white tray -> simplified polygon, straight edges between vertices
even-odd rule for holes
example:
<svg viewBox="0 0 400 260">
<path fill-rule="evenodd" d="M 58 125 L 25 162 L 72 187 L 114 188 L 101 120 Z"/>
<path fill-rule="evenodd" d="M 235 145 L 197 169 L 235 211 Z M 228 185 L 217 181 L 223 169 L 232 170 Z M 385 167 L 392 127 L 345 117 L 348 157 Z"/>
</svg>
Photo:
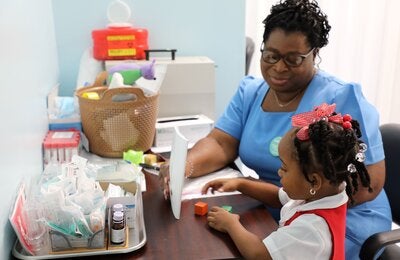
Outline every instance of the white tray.
<svg viewBox="0 0 400 260">
<path fill-rule="evenodd" d="M 33 256 L 26 252 L 21 245 L 17 238 L 14 244 L 12 252 L 13 256 L 19 259 L 52 259 L 77 257 L 86 256 L 101 255 L 116 254 L 127 253 L 132 252 L 141 248 L 144 246 L 147 240 L 144 220 L 143 211 L 143 203 L 141 195 L 141 191 L 139 188 L 140 197 L 137 201 L 137 211 L 136 219 L 140 221 L 136 221 L 136 228 L 129 230 L 128 246 L 124 248 L 112 249 L 104 249 L 94 250 L 82 252 L 60 253 L 54 252 L 56 253 L 50 254 L 37 256 Z"/>
</svg>

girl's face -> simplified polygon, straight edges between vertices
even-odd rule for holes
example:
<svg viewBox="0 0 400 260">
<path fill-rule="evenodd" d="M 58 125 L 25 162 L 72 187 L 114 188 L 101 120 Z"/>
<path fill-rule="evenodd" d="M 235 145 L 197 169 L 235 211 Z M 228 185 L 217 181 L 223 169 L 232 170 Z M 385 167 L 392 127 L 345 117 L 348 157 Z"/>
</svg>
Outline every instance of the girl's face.
<svg viewBox="0 0 400 260">
<path fill-rule="evenodd" d="M 287 65 L 282 58 L 277 63 L 271 64 L 265 61 L 262 56 L 260 62 L 261 71 L 264 79 L 272 89 L 278 92 L 295 92 L 306 87 L 312 79 L 314 72 L 314 61 L 316 50 L 315 50 L 310 53 L 311 48 L 308 43 L 307 38 L 302 32 L 286 32 L 278 28 L 272 31 L 264 44 L 264 52 L 277 57 L 281 57 L 289 55 L 293 58 L 293 55 L 305 55 L 311 53 L 303 60 L 300 66 L 295 67 Z"/>
<path fill-rule="evenodd" d="M 298 160 L 295 155 L 294 138 L 295 134 L 294 130 L 290 130 L 281 140 L 278 147 L 279 151 L 279 156 L 282 164 L 278 171 L 278 175 L 282 178 L 280 181 L 283 187 L 283 189 L 288 195 L 291 199 L 298 200 L 308 200 L 311 196 L 309 192 L 310 188 L 312 188 L 312 184 L 308 181 L 306 179 L 303 174 Z"/>
</svg>

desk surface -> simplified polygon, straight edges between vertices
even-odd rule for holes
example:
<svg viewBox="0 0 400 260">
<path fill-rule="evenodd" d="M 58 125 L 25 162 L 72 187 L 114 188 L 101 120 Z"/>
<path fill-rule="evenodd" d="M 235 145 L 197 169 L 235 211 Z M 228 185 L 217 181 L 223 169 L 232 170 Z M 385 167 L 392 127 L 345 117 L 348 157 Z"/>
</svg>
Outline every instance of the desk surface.
<svg viewBox="0 0 400 260">
<path fill-rule="evenodd" d="M 190 200 L 182 202 L 181 217 L 178 221 L 174 218 L 169 201 L 164 200 L 158 181 L 158 177 L 150 174 L 146 174 L 147 191 L 143 193 L 143 201 L 145 225 L 147 237 L 146 245 L 140 249 L 131 253 L 114 255 L 87 257 L 84 259 L 198 259 L 219 259 L 240 258 L 240 254 L 229 235 L 219 232 L 208 227 L 206 219 L 206 216 L 198 216 L 194 215 L 194 205 L 199 199 Z M 263 239 L 265 237 L 277 228 L 277 224 L 261 203 L 243 195 L 230 195 L 200 199 L 209 204 L 209 207 L 216 206 L 229 205 L 233 207 L 233 212 L 240 215 L 241 223 L 250 231 L 254 233 Z"/>
</svg>

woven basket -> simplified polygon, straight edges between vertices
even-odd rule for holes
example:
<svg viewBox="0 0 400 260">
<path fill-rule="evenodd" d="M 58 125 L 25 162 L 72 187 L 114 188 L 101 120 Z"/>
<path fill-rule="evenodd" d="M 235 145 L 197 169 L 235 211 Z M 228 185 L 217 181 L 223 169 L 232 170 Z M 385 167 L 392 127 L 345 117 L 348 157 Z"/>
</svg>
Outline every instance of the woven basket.
<svg viewBox="0 0 400 260">
<path fill-rule="evenodd" d="M 155 125 L 158 113 L 158 107 L 159 93 L 152 96 L 145 96 L 143 92 L 140 88 L 130 87 L 125 87 L 108 89 L 108 86 L 92 86 L 79 89 L 76 93 L 79 103 L 83 131 L 88 139 L 90 152 L 105 157 L 122 157 L 124 151 L 131 149 L 139 151 L 147 151 L 152 145 L 155 132 Z M 88 99 L 81 96 L 86 92 L 97 92 L 100 98 L 100 100 Z M 103 83 L 99 78 L 106 78 L 106 74 L 98 75 L 95 85 Z"/>
</svg>

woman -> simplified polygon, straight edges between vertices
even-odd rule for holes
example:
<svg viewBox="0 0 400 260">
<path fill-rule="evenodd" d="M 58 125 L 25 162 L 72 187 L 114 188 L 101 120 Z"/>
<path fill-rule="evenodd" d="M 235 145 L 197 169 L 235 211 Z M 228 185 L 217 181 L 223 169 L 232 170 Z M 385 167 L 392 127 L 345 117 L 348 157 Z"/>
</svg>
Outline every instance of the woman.
<svg viewBox="0 0 400 260">
<path fill-rule="evenodd" d="M 327 45 L 330 28 L 326 15 L 322 13 L 317 3 L 306 0 L 287 0 L 272 7 L 271 12 L 264 21 L 265 27 L 261 48 L 262 56 L 260 63 L 263 79 L 246 77 L 241 81 L 238 89 L 224 113 L 208 136 L 198 142 L 188 153 L 186 168 L 186 176 L 195 177 L 210 173 L 231 163 L 239 156 L 242 162 L 257 172 L 262 180 L 280 185 L 277 172 L 280 165 L 277 148 L 281 137 L 291 128 L 291 117 L 295 114 L 311 110 L 315 106 L 324 103 L 337 103 L 336 111 L 343 114 L 349 113 L 360 122 L 363 140 L 368 146 L 365 163 L 371 178 L 372 193 L 361 187 L 354 196 L 355 206 L 349 207 L 347 214 L 346 237 L 346 259 L 357 259 L 360 248 L 365 239 L 374 233 L 391 229 L 391 216 L 389 204 L 383 188 L 385 177 L 385 168 L 383 147 L 379 127 L 379 116 L 376 109 L 365 99 L 358 84 L 348 83 L 315 68 L 315 59 L 320 49 Z M 271 211 L 277 220 L 278 213 Z M 163 170 L 160 176 L 165 176 Z"/>
</svg>

